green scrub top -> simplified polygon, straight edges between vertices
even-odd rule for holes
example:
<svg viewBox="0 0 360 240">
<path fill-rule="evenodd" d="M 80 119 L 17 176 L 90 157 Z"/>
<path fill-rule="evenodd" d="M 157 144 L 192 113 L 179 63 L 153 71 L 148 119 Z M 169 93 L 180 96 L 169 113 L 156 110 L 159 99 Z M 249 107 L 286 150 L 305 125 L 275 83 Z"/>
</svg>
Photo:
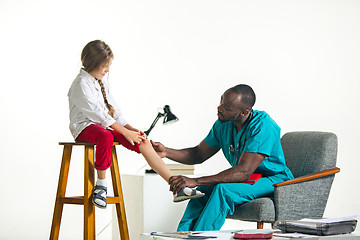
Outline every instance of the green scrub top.
<svg viewBox="0 0 360 240">
<path fill-rule="evenodd" d="M 221 148 L 225 157 L 232 167 L 236 164 L 236 154 L 238 150 L 238 157 L 239 159 L 243 152 L 260 153 L 265 155 L 265 158 L 255 171 L 256 173 L 260 173 L 264 176 L 270 177 L 278 174 L 282 175 L 283 181 L 294 178 L 290 170 L 285 163 L 285 159 L 280 140 L 280 128 L 276 123 L 266 112 L 262 111 L 253 110 L 253 116 L 251 120 L 245 128 L 243 127 L 237 134 L 235 126 L 231 134 L 231 128 L 232 122 L 230 121 L 224 122 L 216 121 L 204 141 L 212 148 Z M 231 142 L 232 137 L 235 150 L 231 153 L 229 149 Z M 240 144 L 238 145 L 239 140 L 240 140 Z"/>
</svg>

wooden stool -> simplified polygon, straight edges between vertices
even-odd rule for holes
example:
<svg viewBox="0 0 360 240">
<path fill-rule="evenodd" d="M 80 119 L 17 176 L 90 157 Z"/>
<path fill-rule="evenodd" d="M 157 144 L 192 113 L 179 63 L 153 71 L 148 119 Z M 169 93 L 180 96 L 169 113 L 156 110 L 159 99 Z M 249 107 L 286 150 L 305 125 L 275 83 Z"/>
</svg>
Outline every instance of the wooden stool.
<svg viewBox="0 0 360 240">
<path fill-rule="evenodd" d="M 94 185 L 94 150 L 95 144 L 90 143 L 60 142 L 59 145 L 63 145 L 64 147 L 58 185 L 53 217 L 51 230 L 50 239 L 58 239 L 59 235 L 63 206 L 65 204 L 73 204 L 84 205 L 84 239 L 95 239 L 95 207 L 92 202 L 92 192 Z M 116 150 L 115 146 L 120 144 L 114 141 L 111 155 L 112 161 L 111 172 L 114 197 L 107 197 L 107 204 L 116 204 L 116 209 L 120 234 L 122 240 L 129 240 L 129 235 L 127 223 L 120 176 L 118 165 Z M 85 146 L 84 181 L 84 196 L 69 197 L 65 197 L 66 190 L 71 156 L 73 146 Z"/>
</svg>

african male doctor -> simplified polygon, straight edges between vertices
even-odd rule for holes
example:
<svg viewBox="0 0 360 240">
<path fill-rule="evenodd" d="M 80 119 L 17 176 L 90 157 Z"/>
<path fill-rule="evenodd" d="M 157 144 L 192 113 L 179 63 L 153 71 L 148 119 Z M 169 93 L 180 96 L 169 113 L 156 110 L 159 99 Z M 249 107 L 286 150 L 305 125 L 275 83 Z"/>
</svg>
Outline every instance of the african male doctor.
<svg viewBox="0 0 360 240">
<path fill-rule="evenodd" d="M 218 109 L 218 118 L 209 133 L 201 143 L 194 147 L 177 150 L 169 148 L 158 142 L 152 142 L 154 148 L 161 157 L 165 157 L 180 163 L 193 165 L 202 163 L 214 155 L 221 149 L 231 167 L 214 175 L 192 178 L 180 175 L 171 177 L 169 183 L 170 189 L 175 193 L 184 187 L 196 187 L 206 196 L 190 200 L 178 227 L 177 231 L 203 231 L 220 230 L 224 223 L 226 216 L 234 214 L 235 206 L 258 198 L 272 196 L 274 191 L 273 184 L 292 179 L 293 175 L 286 165 L 284 156 L 280 141 L 280 128 L 272 118 L 264 111 L 253 110 L 256 98 L 254 91 L 249 85 L 241 84 L 224 91 Z M 254 184 L 243 183 L 254 173 L 259 173 L 263 176 Z"/>
</svg>

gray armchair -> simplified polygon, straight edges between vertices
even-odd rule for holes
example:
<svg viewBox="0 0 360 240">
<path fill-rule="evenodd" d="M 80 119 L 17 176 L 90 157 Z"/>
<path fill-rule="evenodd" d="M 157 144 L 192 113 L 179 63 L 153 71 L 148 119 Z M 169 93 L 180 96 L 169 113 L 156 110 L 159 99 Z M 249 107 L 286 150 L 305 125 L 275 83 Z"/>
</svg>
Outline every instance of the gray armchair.
<svg viewBox="0 0 360 240">
<path fill-rule="evenodd" d="M 333 180 L 335 175 L 340 169 L 336 167 L 337 149 L 337 137 L 334 133 L 320 132 L 290 132 L 283 135 L 281 142 L 285 156 L 286 163 L 294 175 L 295 179 L 274 185 L 274 198 L 259 198 L 238 206 L 233 214 L 227 218 L 256 222 L 258 230 L 263 228 L 263 222 L 272 223 L 278 220 L 298 220 L 304 218 L 319 218 L 323 216 Z"/>
</svg>

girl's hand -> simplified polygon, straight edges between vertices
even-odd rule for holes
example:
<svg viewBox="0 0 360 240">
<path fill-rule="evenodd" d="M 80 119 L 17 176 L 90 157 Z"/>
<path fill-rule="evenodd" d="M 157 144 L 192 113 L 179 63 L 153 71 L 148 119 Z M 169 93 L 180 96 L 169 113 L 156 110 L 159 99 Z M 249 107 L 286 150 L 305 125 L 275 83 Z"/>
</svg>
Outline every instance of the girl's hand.
<svg viewBox="0 0 360 240">
<path fill-rule="evenodd" d="M 137 129 L 137 128 L 132 127 L 132 126 L 128 124 L 124 126 L 126 127 L 125 128 L 129 130 L 137 132 L 145 137 L 145 140 L 147 138 L 146 134 L 142 131 Z"/>
<path fill-rule="evenodd" d="M 133 145 L 142 143 L 140 142 L 146 140 L 146 137 L 144 133 L 143 132 L 132 127 L 128 124 L 124 126 L 120 125 L 120 124 L 116 122 L 110 126 L 111 128 L 120 133 Z"/>
<path fill-rule="evenodd" d="M 127 130 L 123 133 L 124 137 L 133 145 L 142 143 L 141 142 L 141 141 L 145 141 L 146 139 L 145 135 L 140 132 L 142 131 L 137 131 Z"/>
<path fill-rule="evenodd" d="M 146 140 L 147 137 L 146 134 L 142 131 L 134 128 L 133 131 L 135 131 L 144 136 Z"/>
</svg>

